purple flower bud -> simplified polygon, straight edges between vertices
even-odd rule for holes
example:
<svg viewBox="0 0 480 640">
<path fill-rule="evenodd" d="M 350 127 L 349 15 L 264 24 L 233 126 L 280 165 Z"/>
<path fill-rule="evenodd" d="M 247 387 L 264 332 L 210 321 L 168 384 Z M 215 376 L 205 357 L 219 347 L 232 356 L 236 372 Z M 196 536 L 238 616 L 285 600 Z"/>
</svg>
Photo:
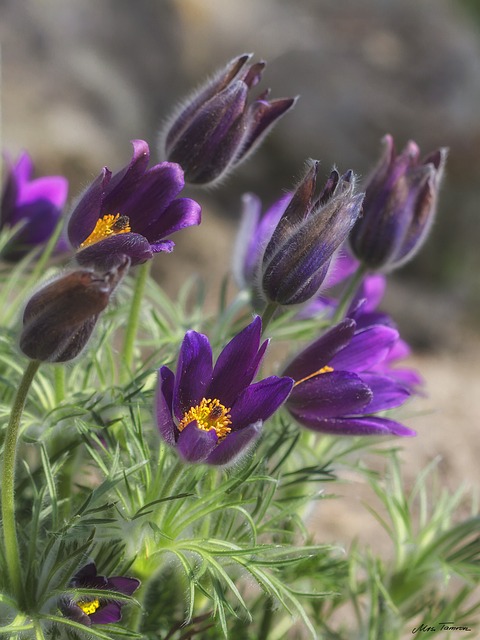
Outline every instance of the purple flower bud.
<svg viewBox="0 0 480 640">
<path fill-rule="evenodd" d="M 354 194 L 355 177 L 351 171 L 341 176 L 337 171 L 333 170 L 322 192 L 315 199 L 316 178 L 319 162 L 315 162 L 298 187 L 274 231 L 263 256 L 261 285 L 265 297 L 271 302 L 283 305 L 288 305 L 302 303 L 314 296 L 326 278 L 333 256 L 337 250 L 346 239 L 360 212 L 364 193 Z"/>
<path fill-rule="evenodd" d="M 376 169 L 371 176 L 367 185 L 362 217 L 358 220 L 350 236 L 352 250 L 359 260 L 372 269 L 390 270 L 399 267 L 413 257 L 427 237 L 435 215 L 437 196 L 446 161 L 447 151 L 444 147 L 419 160 L 419 147 L 412 141 L 408 143 L 402 153 L 397 156 L 392 136 L 386 135 L 383 140 L 385 147 L 384 153 Z"/>
<path fill-rule="evenodd" d="M 161 154 L 170 161 L 181 165 L 185 173 L 186 181 L 193 184 L 211 184 L 223 176 L 258 147 L 261 141 L 277 120 L 289 110 L 295 102 L 295 98 L 286 98 L 269 101 L 267 91 L 258 96 L 252 103 L 247 104 L 250 89 L 260 81 L 265 62 L 247 64 L 252 54 L 245 54 L 232 60 L 197 92 L 188 98 L 178 112 L 173 115 L 166 127 L 161 138 Z"/>
<path fill-rule="evenodd" d="M 107 307 L 111 294 L 127 271 L 131 260 L 123 255 L 123 262 L 103 273 L 87 270 L 77 270 L 62 276 L 42 288 L 32 296 L 26 305 L 23 316 L 23 328 L 20 338 L 20 350 L 31 359 L 58 363 L 69 361 L 77 356 L 87 344 L 100 313 Z"/>
<path fill-rule="evenodd" d="M 68 182 L 63 176 L 47 176 L 31 180 L 34 166 L 29 155 L 25 151 L 19 158 L 15 165 L 7 160 L 7 173 L 1 198 L 0 229 L 18 227 L 12 238 L 8 242 L 2 253 L 2 257 L 11 261 L 16 261 L 22 258 L 31 250 L 46 244 L 52 235 L 62 214 L 68 193 Z M 57 253 L 69 250 L 68 242 L 62 237 L 58 242 L 55 249 Z"/>
</svg>

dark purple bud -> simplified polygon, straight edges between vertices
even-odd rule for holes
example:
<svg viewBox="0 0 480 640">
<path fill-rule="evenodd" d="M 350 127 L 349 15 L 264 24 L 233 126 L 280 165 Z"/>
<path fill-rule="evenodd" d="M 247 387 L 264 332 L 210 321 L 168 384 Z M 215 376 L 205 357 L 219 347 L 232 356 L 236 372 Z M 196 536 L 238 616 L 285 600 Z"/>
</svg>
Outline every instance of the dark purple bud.
<svg viewBox="0 0 480 640">
<path fill-rule="evenodd" d="M 419 147 L 411 140 L 401 154 L 396 154 L 393 138 L 388 135 L 383 138 L 385 150 L 379 164 L 371 176 L 367 185 L 363 208 L 363 215 L 357 222 L 350 236 L 351 247 L 356 257 L 371 269 L 391 270 L 400 266 L 414 256 L 427 237 L 435 215 L 437 196 L 445 165 L 447 153 L 446 149 L 439 149 L 422 160 L 419 157 Z"/>
<path fill-rule="evenodd" d="M 127 271 L 130 263 L 130 258 L 123 256 L 123 260 L 109 270 L 101 273 L 89 270 L 77 270 L 60 277 L 44 287 L 34 294 L 27 304 L 23 316 L 23 328 L 20 338 L 20 348 L 25 355 L 34 360 L 53 362 L 66 362 L 76 357 L 86 345 L 100 313 L 107 307 L 111 294 Z"/>
<path fill-rule="evenodd" d="M 301 182 L 284 212 L 265 250 L 262 267 L 262 290 L 268 301 L 283 305 L 288 305 L 302 303 L 314 296 L 324 281 L 329 269 L 333 255 L 346 239 L 360 212 L 364 194 L 354 194 L 355 180 L 351 171 L 341 176 L 334 170 L 331 174 L 321 194 L 315 197 L 318 162 L 315 162 Z"/>
<path fill-rule="evenodd" d="M 277 120 L 293 106 L 295 99 L 288 98 L 271 101 L 267 101 L 268 91 L 264 92 L 248 105 L 249 91 L 260 81 L 265 62 L 248 64 L 251 54 L 245 54 L 234 59 L 199 90 L 186 100 L 182 108 L 171 118 L 162 135 L 161 152 L 167 160 L 180 164 L 184 171 L 186 181 L 193 184 L 211 184 L 222 177 L 255 149 Z"/>
</svg>

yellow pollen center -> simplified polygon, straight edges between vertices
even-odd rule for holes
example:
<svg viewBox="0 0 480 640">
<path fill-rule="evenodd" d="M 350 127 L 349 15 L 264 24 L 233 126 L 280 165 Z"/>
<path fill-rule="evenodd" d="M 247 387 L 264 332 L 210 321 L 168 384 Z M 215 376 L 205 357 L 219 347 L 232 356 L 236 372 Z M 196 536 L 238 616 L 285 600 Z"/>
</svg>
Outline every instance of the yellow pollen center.
<svg viewBox="0 0 480 640">
<path fill-rule="evenodd" d="M 97 220 L 95 227 L 91 234 L 81 243 L 80 248 L 84 248 L 108 237 L 114 235 L 131 232 L 130 222 L 128 217 L 117 213 L 116 215 L 108 214 Z"/>
<path fill-rule="evenodd" d="M 98 599 L 93 600 L 78 601 L 77 606 L 87 615 L 91 615 L 95 613 L 100 607 L 100 603 Z"/>
<path fill-rule="evenodd" d="M 331 367 L 327 365 L 320 369 L 307 376 L 302 379 L 295 382 L 294 387 L 312 378 L 322 374 L 327 373 L 334 371 L 335 370 Z"/>
<path fill-rule="evenodd" d="M 199 405 L 191 408 L 184 415 L 178 426 L 178 430 L 181 431 L 189 424 L 196 420 L 198 428 L 206 431 L 215 430 L 219 440 L 224 438 L 232 430 L 229 426 L 231 422 L 229 413 L 230 409 L 221 404 L 218 399 L 207 399 L 203 398 Z"/>
</svg>

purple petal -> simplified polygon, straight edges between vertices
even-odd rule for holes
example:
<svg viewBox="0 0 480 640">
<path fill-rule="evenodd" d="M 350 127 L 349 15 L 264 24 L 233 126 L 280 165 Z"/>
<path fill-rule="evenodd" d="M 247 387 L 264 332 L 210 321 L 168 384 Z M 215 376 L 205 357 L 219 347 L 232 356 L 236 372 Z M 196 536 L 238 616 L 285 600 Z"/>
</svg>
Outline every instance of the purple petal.
<svg viewBox="0 0 480 640">
<path fill-rule="evenodd" d="M 238 431 L 250 425 L 259 421 L 265 422 L 283 403 L 288 396 L 293 386 L 293 379 L 286 377 L 280 377 L 272 376 L 250 386 L 242 392 L 232 407 L 230 414 L 231 418 L 233 431 Z"/>
<path fill-rule="evenodd" d="M 178 230 L 192 226 L 199 225 L 201 221 L 201 206 L 195 201 L 188 198 L 179 198 L 172 201 L 159 217 L 155 220 L 145 229 L 144 234 L 152 243 L 170 235 Z"/>
<path fill-rule="evenodd" d="M 246 453 L 253 446 L 260 435 L 263 423 L 259 421 L 238 431 L 234 431 L 228 434 L 222 442 L 221 441 L 208 457 L 205 462 L 212 465 L 225 465 L 234 461 L 240 456 Z"/>
<path fill-rule="evenodd" d="M 367 384 L 354 373 L 340 372 L 335 372 L 321 374 L 298 384 L 294 387 L 288 399 L 287 408 L 298 416 L 325 418 L 336 417 L 354 413 L 360 413 L 372 401 L 372 393 Z"/>
<path fill-rule="evenodd" d="M 207 431 L 199 428 L 195 420 L 182 430 L 179 435 L 177 445 L 177 449 L 180 454 L 186 461 L 194 463 L 203 462 L 215 448 L 218 442 L 218 437 L 214 428 Z"/>
<path fill-rule="evenodd" d="M 114 576 L 108 578 L 108 582 L 107 589 L 118 592 L 124 595 L 131 596 L 134 592 L 140 585 L 140 581 L 138 579 L 130 578 L 122 576 Z"/>
<path fill-rule="evenodd" d="M 72 582 L 73 582 L 74 586 L 78 586 L 80 584 L 86 587 L 89 582 L 97 577 L 97 571 L 96 566 L 94 562 L 90 562 L 79 570 L 75 575 Z M 103 587 L 106 583 L 106 579 L 102 576 L 99 577 L 104 580 Z"/>
<path fill-rule="evenodd" d="M 75 601 L 69 598 L 62 597 L 59 602 L 59 607 L 64 617 L 65 617 L 75 622 L 77 622 L 86 626 L 91 626 L 92 624 L 91 618 L 85 614 L 75 602 Z"/>
<path fill-rule="evenodd" d="M 355 322 L 351 319 L 347 319 L 332 328 L 305 349 L 289 363 L 283 372 L 283 375 L 290 376 L 296 380 L 300 380 L 330 363 L 335 354 L 349 344 L 354 334 L 356 326 Z"/>
<path fill-rule="evenodd" d="M 19 190 L 17 205 L 29 204 L 39 200 L 45 200 L 59 209 L 62 209 L 66 201 L 68 193 L 68 182 L 64 177 L 58 176 L 49 176 L 47 177 L 39 178 L 23 185 Z"/>
<path fill-rule="evenodd" d="M 245 157 L 254 148 L 258 146 L 275 122 L 285 114 L 290 109 L 295 105 L 296 98 L 282 98 L 270 102 L 263 100 L 257 100 L 249 107 L 247 116 L 248 128 L 248 133 L 242 145 L 241 152 L 234 161 L 237 162 Z"/>
<path fill-rule="evenodd" d="M 234 278 L 239 288 L 243 289 L 248 287 L 253 283 L 254 275 L 259 259 L 259 248 L 257 240 L 257 229 L 261 214 L 261 201 L 257 196 L 251 193 L 247 193 L 242 196 L 241 221 L 236 236 L 233 252 L 233 256 L 232 269 Z"/>
<path fill-rule="evenodd" d="M 355 333 L 349 344 L 341 350 L 330 360 L 329 364 L 335 370 L 362 371 L 367 370 L 385 359 L 394 342 L 398 339 L 398 332 L 391 328 L 380 325 L 376 325 Z"/>
<path fill-rule="evenodd" d="M 153 257 L 151 246 L 145 237 L 139 234 L 129 232 L 110 236 L 86 247 L 80 250 L 76 255 L 76 261 L 83 266 L 93 266 L 101 270 L 107 270 L 116 265 L 118 261 L 118 256 L 129 256 L 132 266 L 145 262 Z"/>
<path fill-rule="evenodd" d="M 20 188 L 24 185 L 22 184 L 29 181 L 32 175 L 33 171 L 33 162 L 30 156 L 27 152 L 22 152 L 14 166 L 11 169 L 12 174 L 18 183 Z"/>
<path fill-rule="evenodd" d="M 304 426 L 315 431 L 337 435 L 366 436 L 391 435 L 408 437 L 416 435 L 416 432 L 392 420 L 367 416 L 368 417 L 348 418 L 335 418 L 323 420 L 319 420 L 303 418 L 299 422 Z"/>
<path fill-rule="evenodd" d="M 159 371 L 158 381 L 157 385 L 155 401 L 155 410 L 157 426 L 163 439 L 170 445 L 175 445 L 175 441 L 176 427 L 172 415 L 173 392 L 175 379 L 173 372 L 167 367 L 163 366 Z"/>
<path fill-rule="evenodd" d="M 116 602 L 108 602 L 94 613 L 89 616 L 92 624 L 106 624 L 110 623 L 117 622 L 121 619 L 121 604 Z"/>
<path fill-rule="evenodd" d="M 257 357 L 262 329 L 261 317 L 256 316 L 254 320 L 231 340 L 220 353 L 213 371 L 212 380 L 207 392 L 208 397 L 220 399 L 221 403 L 225 406 L 231 407 L 240 392 L 251 383 L 258 367 Z"/>
<path fill-rule="evenodd" d="M 362 380 L 369 386 L 373 393 L 373 397 L 371 401 L 365 408 L 364 413 L 374 413 L 400 406 L 409 398 L 411 394 L 409 390 L 395 380 L 385 376 L 369 373 L 361 375 Z"/>
<path fill-rule="evenodd" d="M 136 193 L 148 167 L 150 154 L 148 144 L 142 140 L 132 140 L 133 150 L 132 159 L 128 165 L 113 175 L 108 185 L 99 218 L 106 214 L 113 214 L 120 213 L 128 215 L 123 209 L 124 204 L 132 195 Z"/>
<path fill-rule="evenodd" d="M 111 179 L 111 172 L 105 167 L 97 178 L 85 192 L 78 202 L 71 215 L 68 226 L 68 236 L 70 241 L 74 247 L 78 247 L 92 232 L 98 220 L 101 216 L 100 212 L 102 203 L 106 189 Z"/>
<path fill-rule="evenodd" d="M 212 373 L 212 353 L 210 344 L 207 337 L 194 331 L 188 331 L 185 336 L 180 351 L 176 375 L 173 398 L 173 409 L 176 417 L 179 421 L 189 409 L 198 405 L 206 393 L 211 381 Z"/>
<path fill-rule="evenodd" d="M 358 267 L 359 263 L 345 248 L 341 248 L 332 262 L 331 266 L 324 283 L 324 287 L 327 288 L 333 287 L 343 281 L 354 273 Z"/>
<path fill-rule="evenodd" d="M 164 252 L 168 253 L 172 252 L 175 246 L 174 242 L 170 240 L 165 241 L 151 244 L 150 247 L 151 251 L 154 253 Z"/>
</svg>

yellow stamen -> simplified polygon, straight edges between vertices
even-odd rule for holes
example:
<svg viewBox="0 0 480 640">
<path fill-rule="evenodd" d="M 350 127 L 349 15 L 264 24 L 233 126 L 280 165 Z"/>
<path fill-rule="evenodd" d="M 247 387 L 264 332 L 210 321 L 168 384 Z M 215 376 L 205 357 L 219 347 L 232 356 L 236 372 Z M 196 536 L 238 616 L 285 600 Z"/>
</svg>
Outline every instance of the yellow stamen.
<svg viewBox="0 0 480 640">
<path fill-rule="evenodd" d="M 189 424 L 196 420 L 198 428 L 206 431 L 215 430 L 219 440 L 224 438 L 232 430 L 229 426 L 231 422 L 229 413 L 230 409 L 221 404 L 218 399 L 209 399 L 203 398 L 199 405 L 191 408 L 184 415 L 178 426 L 178 430 L 181 431 Z"/>
<path fill-rule="evenodd" d="M 88 600 L 79 601 L 75 604 L 87 615 L 91 615 L 95 613 L 100 607 L 100 603 L 98 599 Z"/>
<path fill-rule="evenodd" d="M 307 376 L 302 379 L 295 382 L 294 387 L 312 378 L 322 374 L 327 373 L 334 371 L 335 370 L 331 367 L 327 365 L 320 369 Z"/>
<path fill-rule="evenodd" d="M 130 222 L 128 217 L 118 213 L 115 215 L 109 214 L 104 216 L 98 220 L 92 233 L 81 243 L 80 248 L 84 248 L 108 237 L 114 235 L 131 232 Z"/>
</svg>

